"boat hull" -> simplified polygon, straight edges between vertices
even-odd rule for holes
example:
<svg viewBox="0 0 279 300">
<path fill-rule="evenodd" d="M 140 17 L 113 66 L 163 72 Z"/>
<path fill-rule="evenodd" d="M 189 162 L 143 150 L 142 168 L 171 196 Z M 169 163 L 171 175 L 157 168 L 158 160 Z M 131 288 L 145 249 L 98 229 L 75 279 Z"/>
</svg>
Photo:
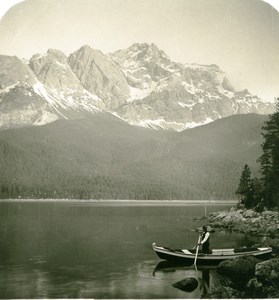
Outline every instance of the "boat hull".
<svg viewBox="0 0 279 300">
<path fill-rule="evenodd" d="M 219 249 L 219 255 L 216 249 L 214 254 L 206 254 L 200 253 L 198 254 L 196 263 L 199 265 L 215 265 L 225 260 L 232 259 L 239 257 L 248 256 L 254 256 L 260 259 L 267 259 L 271 256 L 272 248 L 268 247 L 258 248 L 254 250 L 242 252 L 238 252 L 234 253 L 234 249 L 231 249 L 230 253 L 228 253 L 227 249 Z M 191 253 L 189 250 L 185 250 L 177 249 L 176 250 L 164 247 L 158 247 L 154 242 L 152 246 L 159 258 L 176 263 L 180 263 L 182 264 L 189 265 L 194 264 L 195 257 L 195 253 Z"/>
</svg>

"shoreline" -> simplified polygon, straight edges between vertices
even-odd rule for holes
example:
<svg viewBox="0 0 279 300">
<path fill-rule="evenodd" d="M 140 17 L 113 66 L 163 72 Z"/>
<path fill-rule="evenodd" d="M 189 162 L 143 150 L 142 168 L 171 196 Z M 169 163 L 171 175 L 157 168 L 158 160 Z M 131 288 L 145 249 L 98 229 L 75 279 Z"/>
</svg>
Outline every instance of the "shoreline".
<svg viewBox="0 0 279 300">
<path fill-rule="evenodd" d="M 220 211 L 211 213 L 208 219 L 211 225 L 215 227 L 222 227 L 226 229 L 244 233 L 249 234 L 263 236 L 274 236 L 275 238 L 279 238 L 279 214 L 277 210 L 265 210 L 262 212 L 257 212 L 253 209 L 239 208 L 233 207 L 228 210 Z"/>
<path fill-rule="evenodd" d="M 27 202 L 35 203 L 33 202 L 40 203 L 81 203 L 102 204 L 116 204 L 143 205 L 147 204 L 152 205 L 208 205 L 233 205 L 237 203 L 237 200 L 137 200 L 115 199 L 0 199 L 0 203 L 14 202 L 18 202 L 29 203 Z"/>
</svg>

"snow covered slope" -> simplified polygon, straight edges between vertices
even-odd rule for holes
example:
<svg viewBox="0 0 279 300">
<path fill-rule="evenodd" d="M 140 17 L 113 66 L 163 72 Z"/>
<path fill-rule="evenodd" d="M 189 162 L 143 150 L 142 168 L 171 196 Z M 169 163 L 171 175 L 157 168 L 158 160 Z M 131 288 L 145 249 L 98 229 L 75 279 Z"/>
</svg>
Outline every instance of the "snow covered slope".
<svg viewBox="0 0 279 300">
<path fill-rule="evenodd" d="M 113 114 L 133 125 L 154 128 L 170 129 L 178 131 L 208 123 L 214 120 L 235 114 L 254 113 L 266 114 L 272 112 L 275 104 L 265 102 L 247 91 L 235 91 L 225 74 L 217 65 L 182 64 L 174 62 L 161 50 L 155 44 L 134 44 L 129 48 L 105 55 L 100 51 L 85 45 L 67 57 L 63 52 L 51 48 L 44 54 L 37 54 L 32 57 L 29 62 L 13 56 L 0 56 L 0 128 L 19 127 L 28 125 L 43 125 L 58 119 L 77 118 L 82 118 L 87 114 L 108 112 Z"/>
<path fill-rule="evenodd" d="M 239 92 L 235 91 L 222 70 L 216 65 L 181 64 L 172 62 L 168 56 L 153 44 L 135 44 L 125 50 L 121 50 L 111 54 L 111 56 L 118 64 L 126 78 L 130 89 L 130 94 L 126 104 L 119 107 L 116 113 L 122 118 L 132 124 L 146 127 L 172 129 L 180 131 L 184 129 L 189 128 L 208 123 L 214 120 L 235 114 L 250 113 L 270 113 L 273 109 L 273 105 L 266 103 L 257 97 L 250 94 L 247 90 Z"/>
</svg>

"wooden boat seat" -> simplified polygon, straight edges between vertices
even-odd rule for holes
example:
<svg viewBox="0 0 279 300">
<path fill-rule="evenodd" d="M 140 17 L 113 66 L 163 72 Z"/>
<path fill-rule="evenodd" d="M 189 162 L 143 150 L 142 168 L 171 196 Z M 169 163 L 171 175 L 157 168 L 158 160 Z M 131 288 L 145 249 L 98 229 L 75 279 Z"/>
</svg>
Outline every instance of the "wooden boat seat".
<svg viewBox="0 0 279 300">
<path fill-rule="evenodd" d="M 235 253 L 233 248 L 229 249 L 212 249 L 212 254 L 215 255 L 228 255 L 233 254 Z"/>
<path fill-rule="evenodd" d="M 192 252 L 188 251 L 190 250 L 184 249 L 181 251 L 186 254 L 192 254 Z"/>
</svg>

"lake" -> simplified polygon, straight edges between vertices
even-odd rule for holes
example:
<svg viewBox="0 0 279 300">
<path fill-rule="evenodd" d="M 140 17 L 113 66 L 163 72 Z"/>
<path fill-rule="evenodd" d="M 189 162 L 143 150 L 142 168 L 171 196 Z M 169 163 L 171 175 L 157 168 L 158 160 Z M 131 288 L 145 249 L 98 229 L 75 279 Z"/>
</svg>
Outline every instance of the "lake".
<svg viewBox="0 0 279 300">
<path fill-rule="evenodd" d="M 206 222 L 194 220 L 212 212 L 229 208 L 233 204 L 196 204 L 179 202 L 172 204 L 134 202 L 42 201 L 5 201 L 0 203 L 0 298 L 153 298 L 200 298 L 206 288 L 211 288 L 218 283 L 218 276 L 215 270 L 200 270 L 196 271 L 192 268 L 180 268 L 162 264 L 160 260 L 153 251 L 151 246 L 153 242 L 162 245 L 177 248 L 192 248 L 197 242 L 198 234 L 193 230 Z M 221 231 L 217 231 L 211 235 L 211 248 L 243 246 L 253 242 L 246 239 L 243 235 Z M 200 283 L 198 288 L 191 292 L 182 291 L 171 285 L 189 276 L 196 276 Z"/>
</svg>

